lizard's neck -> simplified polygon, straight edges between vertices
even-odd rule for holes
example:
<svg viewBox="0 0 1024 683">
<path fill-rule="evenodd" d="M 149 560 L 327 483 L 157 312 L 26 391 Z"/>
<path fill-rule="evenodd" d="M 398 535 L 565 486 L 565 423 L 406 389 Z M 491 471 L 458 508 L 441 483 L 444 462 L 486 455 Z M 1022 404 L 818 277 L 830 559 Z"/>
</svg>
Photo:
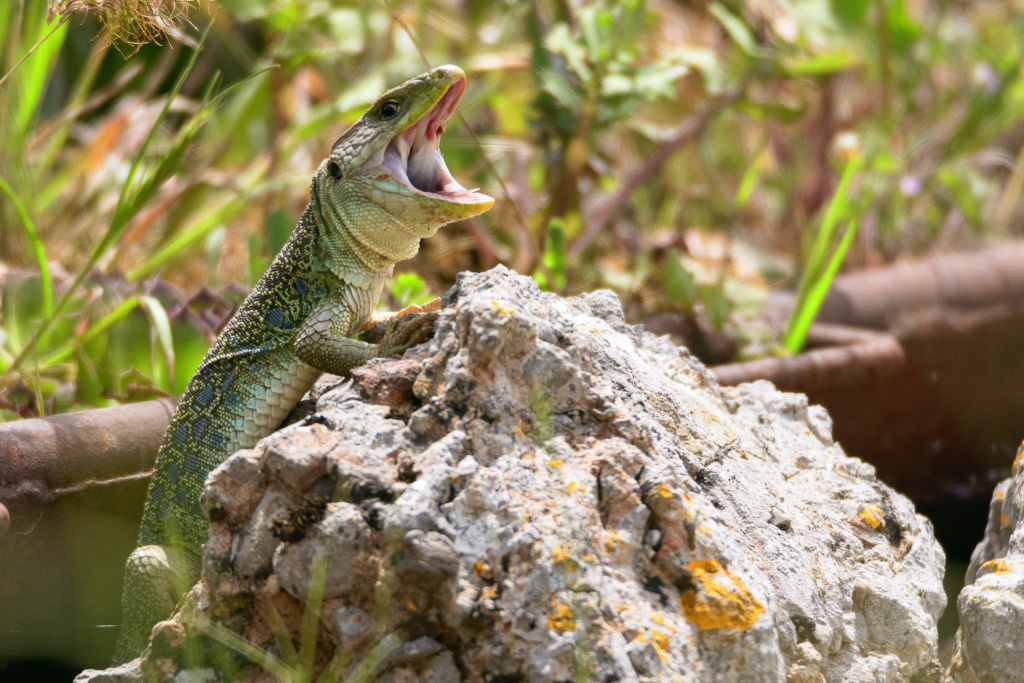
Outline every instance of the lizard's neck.
<svg viewBox="0 0 1024 683">
<path fill-rule="evenodd" d="M 412 223 L 369 202 L 355 189 L 345 201 L 325 202 L 321 200 L 314 181 L 310 199 L 310 213 L 315 226 L 317 248 L 327 268 L 344 281 L 357 286 L 368 286 L 391 277 L 395 263 L 415 256 L 419 249 L 421 239 L 435 233 L 439 227 Z"/>
</svg>

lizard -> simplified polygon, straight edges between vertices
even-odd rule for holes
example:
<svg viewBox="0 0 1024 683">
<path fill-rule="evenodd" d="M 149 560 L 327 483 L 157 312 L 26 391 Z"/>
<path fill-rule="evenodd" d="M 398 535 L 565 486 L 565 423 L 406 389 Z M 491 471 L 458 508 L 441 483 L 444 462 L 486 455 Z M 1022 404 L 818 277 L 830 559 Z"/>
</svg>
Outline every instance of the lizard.
<svg viewBox="0 0 1024 683">
<path fill-rule="evenodd" d="M 466 89 L 466 75 L 458 66 L 446 65 L 431 70 L 386 92 L 335 143 L 312 177 L 309 201 L 289 239 L 203 358 L 179 402 L 159 450 L 147 494 L 137 547 L 127 560 L 122 600 L 123 621 L 113 661 L 121 664 L 142 654 L 155 623 L 169 618 L 181 594 L 197 582 L 208 525 L 199 503 L 207 474 L 237 450 L 250 448 L 276 428 L 323 371 L 341 376 L 371 358 L 399 355 L 430 331 L 437 306 L 411 307 L 392 315 L 373 312 L 396 263 L 416 255 L 421 239 L 431 236 L 448 223 L 484 213 L 495 203 L 491 197 L 462 187 L 449 173 L 439 149 L 439 139 Z M 372 327 L 384 331 L 376 345 L 353 337 Z"/>
</svg>

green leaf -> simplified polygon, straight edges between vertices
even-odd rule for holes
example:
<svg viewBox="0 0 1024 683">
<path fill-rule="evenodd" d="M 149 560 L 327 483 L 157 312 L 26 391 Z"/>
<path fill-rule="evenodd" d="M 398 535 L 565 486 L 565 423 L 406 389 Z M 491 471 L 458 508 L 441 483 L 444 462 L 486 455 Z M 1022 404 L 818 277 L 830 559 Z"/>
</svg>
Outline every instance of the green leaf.
<svg viewBox="0 0 1024 683">
<path fill-rule="evenodd" d="M 782 60 L 782 68 L 787 75 L 794 76 L 818 76 L 832 74 L 861 64 L 862 60 L 845 48 L 840 48 L 832 51 L 786 58 Z"/>
<path fill-rule="evenodd" d="M 543 261 L 551 274 L 553 281 L 552 288 L 559 291 L 564 290 L 567 283 L 567 265 L 566 250 L 567 246 L 565 222 L 560 218 L 552 218 L 549 224 L 543 257 Z"/>
<path fill-rule="evenodd" d="M 275 257 L 280 251 L 291 234 L 295 226 L 296 222 L 290 218 L 286 210 L 282 209 L 276 209 L 269 212 L 265 218 L 265 223 L 267 238 L 266 248 L 268 254 Z"/>
<path fill-rule="evenodd" d="M 708 8 L 709 13 L 719 21 L 727 33 L 743 52 L 754 57 L 762 57 L 764 51 L 758 47 L 752 32 L 742 20 L 718 2 L 713 2 Z"/>
<path fill-rule="evenodd" d="M 187 314 L 174 317 L 170 324 L 174 348 L 174 354 L 175 360 L 172 387 L 172 393 L 177 394 L 183 393 L 189 381 L 209 349 L 209 341 L 205 333 L 197 327 L 192 316 Z"/>
<path fill-rule="evenodd" d="M 886 18 L 889 28 L 891 49 L 896 53 L 902 53 L 909 49 L 912 43 L 917 39 L 921 32 L 920 28 L 913 20 L 907 12 L 903 0 L 889 0 L 886 12 Z"/>
<path fill-rule="evenodd" d="M 855 27 L 863 27 L 865 23 L 866 11 L 872 0 L 830 0 L 831 8 L 833 14 L 839 22 L 850 28 Z"/>
<path fill-rule="evenodd" d="M 705 285 L 698 288 L 701 302 L 708 319 L 716 330 L 722 330 L 733 310 L 733 303 L 727 295 L 725 284 L 725 276 L 723 272 L 722 278 L 716 283 L 712 285 Z"/>
<path fill-rule="evenodd" d="M 587 48 L 576 40 L 568 26 L 564 24 L 559 24 L 550 31 L 544 41 L 545 47 L 550 51 L 563 56 L 570 70 L 574 72 L 581 81 L 586 82 L 591 80 L 592 74 L 588 59 L 588 53 Z"/>
<path fill-rule="evenodd" d="M 42 286 L 43 306 L 42 311 L 43 317 L 49 317 L 53 310 L 53 296 L 51 278 L 44 246 L 33 221 L 21 200 L 4 179 L 0 176 L 0 187 L 7 195 L 13 204 L 21 222 L 26 236 L 34 252 L 39 269 Z"/>
<path fill-rule="evenodd" d="M 403 271 L 394 276 L 390 284 L 390 291 L 401 309 L 412 304 L 421 304 L 431 300 L 432 296 L 427 288 L 426 284 L 418 274 L 412 271 Z"/>
<path fill-rule="evenodd" d="M 661 272 L 665 295 L 667 303 L 679 305 L 688 311 L 692 311 L 699 295 L 696 281 L 693 275 L 682 263 L 682 256 L 677 248 L 672 248 L 667 253 L 663 263 Z"/>
</svg>

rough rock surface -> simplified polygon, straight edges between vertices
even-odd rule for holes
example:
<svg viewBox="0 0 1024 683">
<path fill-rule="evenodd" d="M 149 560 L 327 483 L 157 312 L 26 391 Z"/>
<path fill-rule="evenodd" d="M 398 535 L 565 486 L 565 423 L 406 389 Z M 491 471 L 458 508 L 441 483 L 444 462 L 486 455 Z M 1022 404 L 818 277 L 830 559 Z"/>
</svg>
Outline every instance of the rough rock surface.
<svg viewBox="0 0 1024 683">
<path fill-rule="evenodd" d="M 950 672 L 954 681 L 961 683 L 1024 683 L 1024 465 L 1024 444 L 1014 460 L 1012 476 L 999 484 L 994 493 L 984 537 L 973 553 L 963 588 L 957 599 L 960 620 Z"/>
<path fill-rule="evenodd" d="M 167 679 L 189 661 L 182 636 L 215 620 L 281 658 L 273 633 L 277 612 L 298 644 L 304 597 L 310 586 L 324 586 L 315 672 L 339 649 L 360 656 L 385 634 L 402 632 L 405 643 L 383 662 L 378 680 L 391 683 L 410 681 L 758 681 L 817 682 L 940 681 L 936 622 L 946 602 L 941 583 L 944 557 L 927 520 L 917 514 L 909 501 L 875 479 L 874 469 L 834 445 L 828 414 L 801 395 L 781 393 L 765 382 L 724 389 L 686 350 L 625 324 L 617 298 L 606 290 L 568 300 L 540 292 L 533 281 L 499 267 L 483 274 L 463 274 L 446 297 L 434 339 L 399 361 L 373 361 L 318 397 L 315 413 L 235 455 L 210 475 L 202 506 L 212 521 L 200 581 L 177 618 L 159 625 L 143 666 Z M 267 672 L 236 660 L 244 679 L 270 680 Z M 216 661 L 214 646 L 200 638 L 202 662 Z"/>
</svg>

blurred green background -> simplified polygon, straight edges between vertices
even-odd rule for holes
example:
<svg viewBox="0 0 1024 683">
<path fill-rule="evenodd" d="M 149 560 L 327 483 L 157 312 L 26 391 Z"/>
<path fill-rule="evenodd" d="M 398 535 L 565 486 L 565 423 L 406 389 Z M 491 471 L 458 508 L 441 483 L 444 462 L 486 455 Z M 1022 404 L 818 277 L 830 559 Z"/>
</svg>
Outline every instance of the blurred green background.
<svg viewBox="0 0 1024 683">
<path fill-rule="evenodd" d="M 805 0 L 565 2 L 456 0 L 425 2 L 314 0 L 163 1 L 9 0 L 0 9 L 0 225 L 0 419 L 6 420 L 180 393 L 225 316 L 241 300 L 287 238 L 305 204 L 310 176 L 333 142 L 380 92 L 431 65 L 456 62 L 471 75 L 467 95 L 442 144 L 448 165 L 465 187 L 480 187 L 498 199 L 490 214 L 446 228 L 400 269 L 385 303 L 398 306 L 440 294 L 460 270 L 506 264 L 565 294 L 609 286 L 621 294 L 631 320 L 672 335 L 710 363 L 797 351 L 819 294 L 837 270 L 881 264 L 906 255 L 972 247 L 1020 233 L 1024 102 L 1020 55 L 1024 23 L 1021 2 L 931 2 L 924 0 Z M 781 340 L 753 319 L 771 287 L 799 288 L 802 303 Z"/>
</svg>

